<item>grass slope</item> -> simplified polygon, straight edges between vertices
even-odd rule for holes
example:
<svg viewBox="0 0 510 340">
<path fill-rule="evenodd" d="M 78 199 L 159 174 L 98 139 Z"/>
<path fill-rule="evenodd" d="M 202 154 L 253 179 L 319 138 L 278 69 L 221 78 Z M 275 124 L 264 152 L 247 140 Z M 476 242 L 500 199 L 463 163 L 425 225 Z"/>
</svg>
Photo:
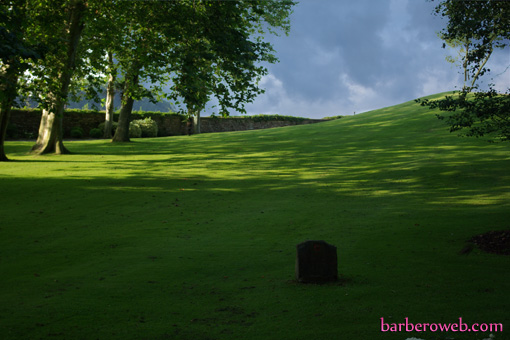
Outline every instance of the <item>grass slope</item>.
<svg viewBox="0 0 510 340">
<path fill-rule="evenodd" d="M 413 336 L 424 339 L 482 339 L 490 333 L 380 332 L 380 317 L 387 322 L 441 323 L 457 322 L 460 316 L 467 323 L 501 323 L 506 327 L 504 333 L 494 333 L 496 340 L 509 339 L 509 257 L 487 254 L 476 249 L 468 255 L 458 254 L 471 236 L 490 230 L 510 228 L 510 146 L 454 136 L 429 110 L 411 102 L 326 123 L 265 130 L 138 140 L 126 145 L 113 145 L 105 140 L 66 142 L 73 155 L 36 157 L 25 154 L 31 142 L 6 142 L 6 152 L 14 161 L 0 165 L 0 332 L 2 339 L 403 339 Z M 338 247 L 340 283 L 327 285 L 300 285 L 293 281 L 296 244 L 309 239 L 322 239 Z"/>
</svg>

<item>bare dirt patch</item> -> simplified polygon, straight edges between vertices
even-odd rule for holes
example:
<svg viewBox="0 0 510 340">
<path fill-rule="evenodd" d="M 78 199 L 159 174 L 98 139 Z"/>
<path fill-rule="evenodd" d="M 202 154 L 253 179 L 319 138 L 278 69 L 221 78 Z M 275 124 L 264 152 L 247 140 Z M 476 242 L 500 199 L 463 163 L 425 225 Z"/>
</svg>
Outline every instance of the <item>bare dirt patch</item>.
<svg viewBox="0 0 510 340">
<path fill-rule="evenodd" d="M 508 230 L 494 231 L 490 231 L 486 233 L 474 236 L 469 241 L 477 246 L 482 250 L 486 252 L 493 253 L 501 255 L 510 255 L 510 229 Z"/>
</svg>

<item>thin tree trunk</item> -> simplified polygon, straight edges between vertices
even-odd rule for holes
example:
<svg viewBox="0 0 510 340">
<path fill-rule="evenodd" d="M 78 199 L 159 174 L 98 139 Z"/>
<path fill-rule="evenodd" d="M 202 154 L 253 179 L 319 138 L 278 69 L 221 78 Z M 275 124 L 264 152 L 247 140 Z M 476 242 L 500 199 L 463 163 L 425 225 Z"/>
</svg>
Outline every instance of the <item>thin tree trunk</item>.
<svg viewBox="0 0 510 340">
<path fill-rule="evenodd" d="M 32 152 L 37 154 L 52 153 L 62 154 L 70 152 L 64 147 L 63 140 L 63 118 L 64 106 L 67 100 L 72 75 L 74 71 L 75 65 L 76 54 L 79 42 L 84 26 L 83 17 L 86 7 L 84 0 L 77 0 L 72 4 L 68 29 L 67 54 L 65 63 L 59 77 L 60 85 L 59 94 L 51 93 L 51 102 L 48 109 L 43 110 L 39 131 L 39 135 L 35 145 L 32 148 Z"/>
<path fill-rule="evenodd" d="M 199 110 L 195 112 L 194 119 L 194 132 L 195 134 L 199 134 L 201 133 L 200 110 Z"/>
<path fill-rule="evenodd" d="M 4 148 L 4 141 L 6 136 L 8 123 L 10 116 L 12 106 L 16 97 L 17 92 L 18 70 L 13 63 L 9 64 L 7 63 L 0 69 L 0 76 L 2 79 L 2 83 L 0 83 L 0 91 L 3 92 L 0 103 L 0 161 L 8 161 Z"/>
<path fill-rule="evenodd" d="M 471 84 L 470 90 L 474 88 L 475 83 L 477 80 L 481 72 L 488 61 L 493 51 L 492 48 L 489 53 L 483 61 L 482 63 L 479 67 L 475 75 L 473 76 Z"/>
<path fill-rule="evenodd" d="M 464 84 L 466 87 L 467 82 L 469 79 L 468 65 L 469 47 L 469 43 L 466 43 L 465 48 L 466 50 L 463 64 L 464 74 Z"/>
<path fill-rule="evenodd" d="M 105 114 L 104 138 L 112 138 L 112 129 L 114 110 L 115 85 L 116 75 L 116 70 L 114 69 L 113 56 L 111 52 L 108 52 L 109 73 L 109 77 L 107 87 L 107 92 Z"/>
</svg>

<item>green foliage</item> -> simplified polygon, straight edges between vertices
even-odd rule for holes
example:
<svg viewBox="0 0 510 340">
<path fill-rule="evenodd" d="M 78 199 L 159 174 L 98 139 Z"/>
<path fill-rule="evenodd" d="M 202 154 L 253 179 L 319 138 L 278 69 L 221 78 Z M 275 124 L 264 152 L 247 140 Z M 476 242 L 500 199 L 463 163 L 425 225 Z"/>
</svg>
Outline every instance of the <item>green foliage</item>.
<svg viewBox="0 0 510 340">
<path fill-rule="evenodd" d="M 64 114 L 72 113 L 83 114 L 104 114 L 104 111 L 93 110 L 87 109 L 76 109 L 66 108 L 64 112 Z"/>
<path fill-rule="evenodd" d="M 54 107 L 57 102 L 63 105 L 67 102 L 69 92 L 67 88 L 76 86 L 76 81 L 82 79 L 88 72 L 84 71 L 84 67 L 86 55 L 82 52 L 86 51 L 78 47 L 80 38 L 83 32 L 85 18 L 90 10 L 96 10 L 81 0 L 63 2 L 60 6 L 51 1 L 37 1 L 36 6 L 32 3 L 29 7 L 33 13 L 27 11 L 29 18 L 34 20 L 29 36 L 33 35 L 38 37 L 50 47 L 44 57 L 32 62 L 31 67 L 31 81 L 27 83 L 27 88 L 25 92 L 30 92 L 33 98 L 44 108 Z"/>
<path fill-rule="evenodd" d="M 446 17 L 448 20 L 447 26 L 441 31 L 440 36 L 445 42 L 444 47 L 448 44 L 451 45 L 463 45 L 464 51 L 461 56 L 462 60 L 461 64 L 464 69 L 466 82 L 471 77 L 472 83 L 468 86 L 473 87 L 480 76 L 489 71 L 485 66 L 495 48 L 503 49 L 510 45 L 510 2 L 506 1 L 492 0 L 465 1 L 449 0 L 443 0 L 436 8 L 436 14 Z"/>
<path fill-rule="evenodd" d="M 104 127 L 102 131 L 100 128 L 92 128 L 89 133 L 89 137 L 97 139 L 98 138 L 102 138 L 104 129 Z"/>
<path fill-rule="evenodd" d="M 480 91 L 476 82 L 483 75 L 491 71 L 485 67 L 495 48 L 503 49 L 510 46 L 510 2 L 493 0 L 468 1 L 444 0 L 436 8 L 436 14 L 449 18 L 447 26 L 439 35 L 445 42 L 443 48 L 447 45 L 464 47 L 461 56 L 465 82 L 463 89 L 456 95 L 430 101 L 426 100 L 421 101 L 422 105 L 445 112 L 449 114 L 437 114 L 438 118 L 445 121 L 450 127 L 450 131 L 467 130 L 463 135 L 477 137 L 488 136 L 490 141 L 510 141 L 510 87 L 505 95 L 499 94 L 493 89 L 493 85 L 489 85 L 489 91 Z M 471 78 L 471 84 L 466 83 Z"/>
<path fill-rule="evenodd" d="M 144 137 L 157 137 L 158 133 L 158 127 L 157 123 L 150 117 L 148 117 L 141 120 L 136 120 L 137 125 L 140 127 L 141 131 L 141 136 Z"/>
<path fill-rule="evenodd" d="M 129 125 L 129 137 L 132 138 L 141 138 L 142 136 L 142 129 L 139 122 L 141 121 L 139 120 L 133 120 L 135 121 L 131 121 Z"/>
<path fill-rule="evenodd" d="M 116 121 L 112 122 L 112 135 L 114 134 L 118 126 L 118 122 L 114 122 Z M 104 131 L 105 126 L 105 122 L 103 122 L 99 124 L 98 127 L 101 131 Z"/>
<path fill-rule="evenodd" d="M 41 114 L 42 110 L 43 109 L 37 108 L 32 108 L 27 107 L 23 108 L 12 108 L 12 114 L 16 114 L 16 112 L 21 111 L 29 112 L 32 113 L 37 114 Z"/>
<path fill-rule="evenodd" d="M 19 95 L 20 88 L 24 87 L 26 83 L 21 79 L 25 73 L 30 67 L 30 62 L 36 61 L 42 58 L 47 49 L 47 45 L 44 44 L 41 34 L 30 34 L 39 29 L 36 28 L 40 23 L 40 19 L 35 15 L 36 11 L 32 2 L 24 0 L 9 0 L 0 2 L 0 161 L 7 161 L 8 159 L 4 151 L 4 142 L 11 109 L 15 104 L 16 99 Z"/>
<path fill-rule="evenodd" d="M 340 119 L 344 117 L 343 115 L 339 115 L 335 116 L 325 117 L 322 119 L 329 120 L 335 120 Z"/>
<path fill-rule="evenodd" d="M 85 134 L 84 130 L 80 127 L 73 127 L 70 132 L 70 136 L 73 138 L 83 138 Z"/>
<path fill-rule="evenodd" d="M 267 74 L 267 69 L 260 62 L 276 63 L 277 59 L 271 44 L 265 40 L 264 33 L 274 33 L 280 29 L 287 34 L 290 29 L 289 18 L 294 1 L 288 0 L 268 0 L 239 2 L 229 1 L 194 2 L 182 7 L 182 14 L 189 19 L 180 23 L 181 35 L 176 37 L 175 58 L 171 64 L 172 78 L 172 99 L 184 101 L 185 107 L 182 111 L 190 116 L 199 115 L 213 95 L 218 101 L 220 114 L 228 117 L 230 108 L 245 114 L 245 104 L 253 101 L 257 95 L 265 91 L 258 86 L 261 77 Z M 217 21 L 221 17 L 221 22 Z"/>
<path fill-rule="evenodd" d="M 438 109 L 444 113 L 435 115 L 441 120 L 444 120 L 450 128 L 450 132 L 461 131 L 465 131 L 460 135 L 474 137 L 482 137 L 486 136 L 490 142 L 495 142 L 510 141 L 510 93 L 502 94 L 498 94 L 495 90 L 491 89 L 490 91 L 483 91 L 471 93 L 465 90 L 438 100 L 416 100 L 423 106 L 427 106 L 431 109 Z"/>
<path fill-rule="evenodd" d="M 45 53 L 49 50 L 48 41 L 44 39 L 47 35 L 41 34 L 42 28 L 38 27 L 45 20 L 38 16 L 33 4 L 25 0 L 10 0 L 0 2 L 0 63 L 14 69 L 17 76 L 21 75 L 24 70 L 30 68 L 30 62 L 36 61 L 44 57 Z M 4 86 L 7 79 L 3 76 L 0 80 L 0 85 Z M 0 97 L 3 101 L 5 93 L 1 90 Z M 18 83 L 14 84 L 14 90 L 17 91 Z"/>
<path fill-rule="evenodd" d="M 186 117 L 186 115 L 174 112 L 169 112 L 151 111 L 134 111 L 133 110 L 131 118 L 132 117 L 135 119 L 140 119 L 137 117 L 141 116 L 140 117 L 144 118 L 152 116 L 178 116 L 183 118 L 184 120 Z"/>
<path fill-rule="evenodd" d="M 293 116 L 273 115 L 269 115 L 259 114 L 261 115 L 243 116 L 235 116 L 230 118 L 249 119 L 250 119 L 254 121 L 254 122 L 275 121 L 282 121 L 301 122 L 307 120 L 308 120 L 308 118 L 298 117 Z"/>
</svg>

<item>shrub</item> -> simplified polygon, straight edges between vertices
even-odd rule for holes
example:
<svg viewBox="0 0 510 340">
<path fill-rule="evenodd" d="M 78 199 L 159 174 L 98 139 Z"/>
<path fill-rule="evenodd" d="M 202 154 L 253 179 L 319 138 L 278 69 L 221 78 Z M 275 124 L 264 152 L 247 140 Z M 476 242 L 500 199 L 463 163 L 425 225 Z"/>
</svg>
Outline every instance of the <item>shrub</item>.
<svg viewBox="0 0 510 340">
<path fill-rule="evenodd" d="M 99 114 L 101 111 L 94 109 L 78 109 L 66 108 L 64 112 L 64 115 L 69 113 L 88 114 Z M 95 105 L 93 104 L 92 106 L 94 107 Z M 101 112 L 104 113 L 104 111 Z"/>
<path fill-rule="evenodd" d="M 96 138 L 96 139 L 104 137 L 103 136 L 103 130 L 102 130 L 98 128 L 92 128 L 89 133 L 89 136 L 92 138 Z"/>
<path fill-rule="evenodd" d="M 71 137 L 74 138 L 83 138 L 84 134 L 84 130 L 80 127 L 73 127 L 70 132 Z"/>
<path fill-rule="evenodd" d="M 325 117 L 322 119 L 329 120 L 335 120 L 340 119 L 344 117 L 343 115 L 339 115 L 337 116 Z"/>
<path fill-rule="evenodd" d="M 282 121 L 301 122 L 309 119 L 307 118 L 291 116 L 285 116 L 274 114 L 276 115 L 269 115 L 259 114 L 261 115 L 243 116 L 239 116 L 229 117 L 232 118 L 250 119 L 256 122 L 277 121 Z"/>
<path fill-rule="evenodd" d="M 117 122 L 112 122 L 112 135 L 114 135 L 117 128 L 118 124 Z M 98 129 L 100 129 L 102 133 L 104 132 L 105 124 L 105 122 L 103 122 L 98 125 Z"/>
<path fill-rule="evenodd" d="M 142 137 L 157 137 L 158 131 L 158 127 L 157 123 L 150 117 L 148 117 L 142 120 L 137 120 L 138 123 L 141 129 L 142 135 Z"/>
<path fill-rule="evenodd" d="M 142 136 L 142 130 L 139 124 L 139 120 L 134 120 L 136 121 L 131 121 L 129 125 L 129 137 L 132 138 L 141 138 Z"/>
</svg>

